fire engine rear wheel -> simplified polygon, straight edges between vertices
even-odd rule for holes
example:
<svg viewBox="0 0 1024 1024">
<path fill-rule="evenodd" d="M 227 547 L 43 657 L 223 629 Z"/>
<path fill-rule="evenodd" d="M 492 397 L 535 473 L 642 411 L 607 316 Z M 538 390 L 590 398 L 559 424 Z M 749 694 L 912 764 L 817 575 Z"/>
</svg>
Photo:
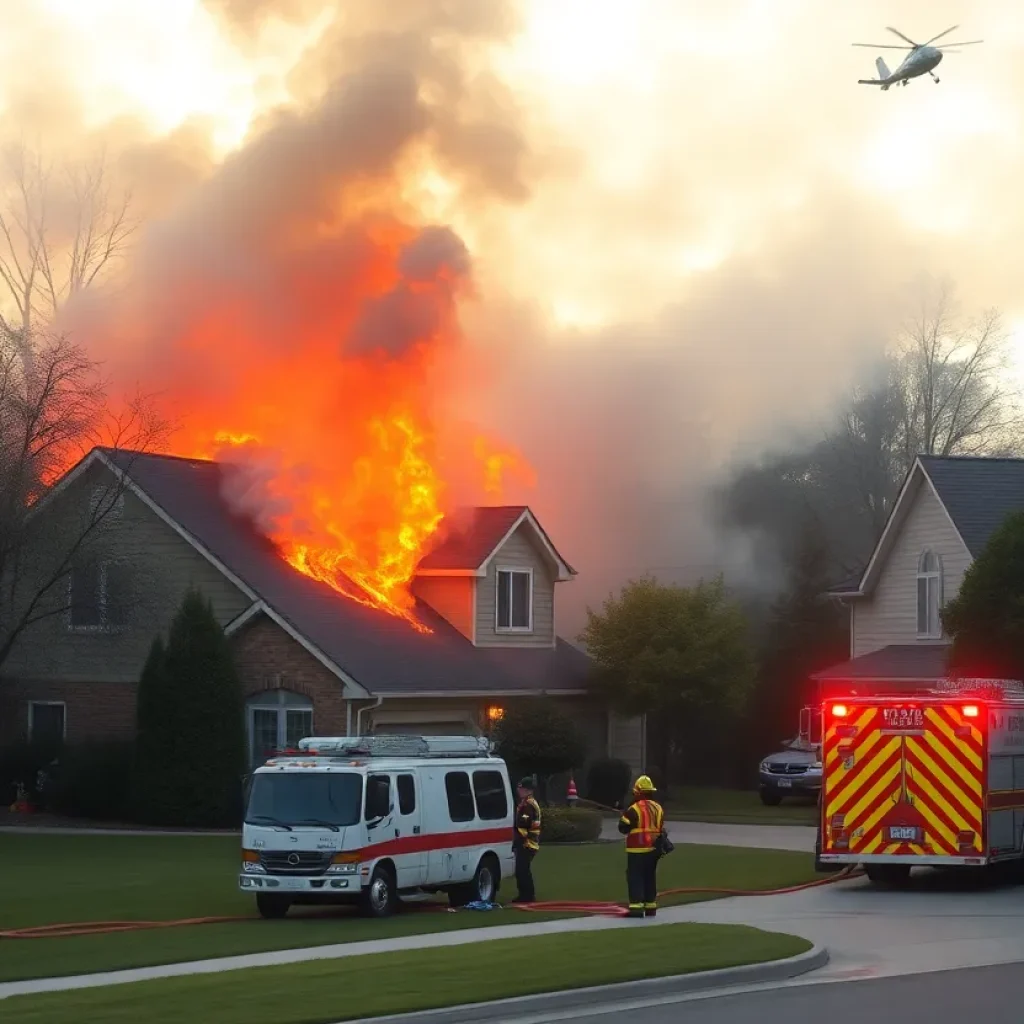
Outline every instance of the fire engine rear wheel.
<svg viewBox="0 0 1024 1024">
<path fill-rule="evenodd" d="M 394 874 L 390 867 L 386 865 L 376 865 L 368 885 L 363 891 L 362 895 L 361 910 L 365 916 L 376 918 L 385 918 L 391 916 L 396 909 L 398 900 L 396 882 Z"/>
<path fill-rule="evenodd" d="M 291 900 L 287 897 L 276 894 L 261 893 L 256 896 L 257 909 L 263 919 L 279 919 L 285 917 L 291 905 Z"/>
<path fill-rule="evenodd" d="M 909 880 L 910 872 L 910 864 L 865 864 L 864 868 L 865 874 L 872 883 L 888 886 L 899 886 L 905 884 Z"/>
</svg>

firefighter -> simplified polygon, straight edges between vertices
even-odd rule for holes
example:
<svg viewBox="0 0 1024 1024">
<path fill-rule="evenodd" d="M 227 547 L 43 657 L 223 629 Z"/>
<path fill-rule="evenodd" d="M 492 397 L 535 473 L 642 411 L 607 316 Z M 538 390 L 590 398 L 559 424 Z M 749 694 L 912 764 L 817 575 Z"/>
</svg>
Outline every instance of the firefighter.
<svg viewBox="0 0 1024 1024">
<path fill-rule="evenodd" d="M 636 918 L 657 916 L 657 864 L 660 856 L 659 845 L 664 819 L 663 807 L 655 800 L 656 790 L 651 778 L 643 774 L 636 781 L 633 791 L 634 802 L 626 809 L 619 821 L 619 832 L 624 834 L 627 857 L 628 916 Z"/>
<path fill-rule="evenodd" d="M 534 797 L 534 784 L 532 778 L 524 778 L 518 783 L 517 792 L 519 802 L 516 812 L 516 828 L 513 842 L 515 855 L 515 874 L 518 892 L 512 903 L 531 903 L 535 901 L 535 888 L 532 873 L 532 862 L 540 847 L 541 813 L 539 805 Z"/>
</svg>

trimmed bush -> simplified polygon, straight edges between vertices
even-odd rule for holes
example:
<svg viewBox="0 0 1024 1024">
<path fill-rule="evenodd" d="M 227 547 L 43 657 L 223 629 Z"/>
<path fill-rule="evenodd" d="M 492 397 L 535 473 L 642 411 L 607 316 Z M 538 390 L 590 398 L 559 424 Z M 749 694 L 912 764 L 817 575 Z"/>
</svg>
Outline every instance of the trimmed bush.
<svg viewBox="0 0 1024 1024">
<path fill-rule="evenodd" d="M 174 620 L 165 646 L 159 638 L 153 644 L 139 683 L 137 713 L 138 728 L 134 780 L 134 806 L 136 818 L 149 824 L 200 827 L 237 825 L 241 810 L 241 781 L 245 766 L 244 700 L 229 644 L 207 599 L 190 590 Z"/>
<path fill-rule="evenodd" d="M 614 808 L 623 808 L 632 782 L 632 771 L 630 765 L 621 759 L 611 758 L 602 758 L 592 763 L 587 774 L 586 799 L 604 806 Z"/>
<path fill-rule="evenodd" d="M 522 775 L 533 775 L 537 778 L 540 799 L 547 799 L 548 781 L 552 775 L 568 771 L 583 763 L 586 757 L 586 742 L 572 718 L 555 702 L 547 698 L 535 698 L 508 709 L 505 715 L 497 724 L 494 731 L 498 754 L 506 761 L 514 784 Z"/>
<path fill-rule="evenodd" d="M 23 742 L 6 746 L 0 750 L 0 808 L 8 808 L 16 800 L 18 782 L 22 783 L 30 797 L 37 803 L 36 782 L 38 772 L 48 766 L 60 753 L 59 746 L 32 744 Z"/>
<path fill-rule="evenodd" d="M 541 843 L 567 843 L 596 842 L 600 837 L 604 817 L 598 812 L 587 808 L 546 807 L 542 809 L 541 836 Z"/>
<path fill-rule="evenodd" d="M 131 819 L 131 779 L 135 744 L 129 741 L 99 741 L 66 747 L 52 773 L 45 795 L 47 810 L 70 816 L 102 820 L 123 822 Z"/>
</svg>

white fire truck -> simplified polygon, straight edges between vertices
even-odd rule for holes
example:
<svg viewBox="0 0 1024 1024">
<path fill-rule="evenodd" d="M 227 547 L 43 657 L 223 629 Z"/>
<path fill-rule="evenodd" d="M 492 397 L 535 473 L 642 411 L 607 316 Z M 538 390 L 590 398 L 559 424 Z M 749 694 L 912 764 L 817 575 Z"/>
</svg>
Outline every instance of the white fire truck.
<svg viewBox="0 0 1024 1024">
<path fill-rule="evenodd" d="M 460 736 L 375 735 L 368 737 L 303 738 L 296 749 L 272 757 L 248 778 L 242 841 L 241 891 L 254 895 L 262 917 L 283 917 L 292 904 L 357 903 L 365 914 L 378 918 L 391 915 L 401 894 L 446 892 L 453 906 L 496 899 L 502 879 L 515 871 L 512 845 L 515 804 L 505 762 L 493 754 L 488 739 Z"/>
</svg>

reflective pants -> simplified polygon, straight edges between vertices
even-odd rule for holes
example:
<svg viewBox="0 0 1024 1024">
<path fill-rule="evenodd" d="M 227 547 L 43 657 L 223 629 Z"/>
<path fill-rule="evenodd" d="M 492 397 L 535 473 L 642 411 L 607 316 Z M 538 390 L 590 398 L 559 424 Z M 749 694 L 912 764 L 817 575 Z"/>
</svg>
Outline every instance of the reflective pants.
<svg viewBox="0 0 1024 1024">
<path fill-rule="evenodd" d="M 657 882 L 656 878 L 659 856 L 656 851 L 640 853 L 627 852 L 627 878 L 630 916 L 654 916 L 657 906 Z"/>
<path fill-rule="evenodd" d="M 515 850 L 515 874 L 518 891 L 517 898 L 520 902 L 535 902 L 535 890 L 532 872 L 532 860 L 537 852 L 524 846 L 517 846 Z"/>
</svg>

